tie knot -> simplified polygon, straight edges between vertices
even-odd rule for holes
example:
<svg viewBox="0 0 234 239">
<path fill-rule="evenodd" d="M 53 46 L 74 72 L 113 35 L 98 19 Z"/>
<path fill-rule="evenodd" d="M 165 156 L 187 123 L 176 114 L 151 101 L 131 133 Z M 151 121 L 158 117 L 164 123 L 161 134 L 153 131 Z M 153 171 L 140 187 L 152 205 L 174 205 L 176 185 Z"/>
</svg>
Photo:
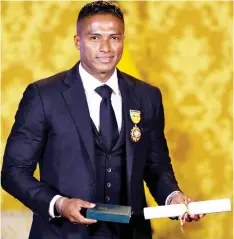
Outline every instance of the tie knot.
<svg viewBox="0 0 234 239">
<path fill-rule="evenodd" d="M 109 99 L 111 98 L 112 90 L 108 85 L 103 85 L 101 86 L 96 88 L 95 90 L 102 98 Z"/>
</svg>

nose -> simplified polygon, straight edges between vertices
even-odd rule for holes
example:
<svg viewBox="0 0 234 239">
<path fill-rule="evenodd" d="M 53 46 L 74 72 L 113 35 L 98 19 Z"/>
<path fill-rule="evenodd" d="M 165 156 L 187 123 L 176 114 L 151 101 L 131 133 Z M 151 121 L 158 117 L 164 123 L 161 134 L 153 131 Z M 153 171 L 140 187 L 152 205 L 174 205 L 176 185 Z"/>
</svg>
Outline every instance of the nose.
<svg viewBox="0 0 234 239">
<path fill-rule="evenodd" d="M 111 50 L 111 45 L 109 40 L 102 40 L 101 44 L 100 45 L 100 52 L 110 52 Z"/>
</svg>

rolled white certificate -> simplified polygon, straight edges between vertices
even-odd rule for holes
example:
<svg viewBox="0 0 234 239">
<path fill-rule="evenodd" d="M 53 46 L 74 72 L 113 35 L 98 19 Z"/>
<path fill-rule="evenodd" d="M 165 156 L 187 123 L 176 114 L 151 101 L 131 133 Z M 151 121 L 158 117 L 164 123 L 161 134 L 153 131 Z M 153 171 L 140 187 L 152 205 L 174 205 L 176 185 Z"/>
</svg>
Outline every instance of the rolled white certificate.
<svg viewBox="0 0 234 239">
<path fill-rule="evenodd" d="M 221 199 L 217 200 L 213 200 L 196 202 L 191 202 L 187 207 L 183 204 L 177 204 L 164 206 L 152 207 L 148 207 L 144 208 L 144 213 L 145 219 L 163 218 L 166 217 L 176 217 L 181 216 L 187 211 L 187 209 L 190 214 L 204 214 L 222 212 L 227 212 L 231 211 L 231 204 L 230 199 Z"/>
<path fill-rule="evenodd" d="M 189 203 L 188 207 L 190 215 L 191 214 L 203 214 L 214 213 L 223 212 L 227 212 L 231 211 L 231 204 L 230 199 L 220 199 L 218 200 L 212 200 L 197 202 L 193 202 Z"/>
</svg>

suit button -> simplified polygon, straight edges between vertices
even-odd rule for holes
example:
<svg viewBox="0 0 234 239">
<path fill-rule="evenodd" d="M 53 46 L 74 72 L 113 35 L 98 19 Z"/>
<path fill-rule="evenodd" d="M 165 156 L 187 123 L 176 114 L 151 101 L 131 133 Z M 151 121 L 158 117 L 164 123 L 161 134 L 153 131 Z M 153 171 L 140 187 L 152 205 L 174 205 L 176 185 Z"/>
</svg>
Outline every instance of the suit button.
<svg viewBox="0 0 234 239">
<path fill-rule="evenodd" d="M 112 156 L 109 154 L 106 155 L 108 159 L 111 159 Z"/>
<path fill-rule="evenodd" d="M 93 187 L 96 187 L 96 183 L 94 181 L 92 184 Z"/>
<path fill-rule="evenodd" d="M 108 196 L 106 196 L 106 200 L 107 202 L 110 201 L 110 197 Z"/>
<path fill-rule="evenodd" d="M 109 181 L 107 184 L 107 187 L 111 187 L 111 183 Z"/>
<path fill-rule="evenodd" d="M 110 173 L 111 172 L 111 168 L 108 168 L 107 171 L 108 172 Z"/>
</svg>

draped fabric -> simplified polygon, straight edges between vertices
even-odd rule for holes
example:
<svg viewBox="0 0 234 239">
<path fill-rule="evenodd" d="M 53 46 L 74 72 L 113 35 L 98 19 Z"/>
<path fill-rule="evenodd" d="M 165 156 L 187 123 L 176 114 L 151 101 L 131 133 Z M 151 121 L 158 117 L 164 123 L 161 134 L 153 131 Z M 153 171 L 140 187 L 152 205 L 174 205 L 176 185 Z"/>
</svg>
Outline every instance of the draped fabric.
<svg viewBox="0 0 234 239">
<path fill-rule="evenodd" d="M 165 131 L 176 176 L 183 191 L 190 196 L 198 200 L 204 200 L 224 198 L 232 198 L 233 185 L 232 180 L 233 171 L 232 162 L 233 148 L 232 144 L 233 138 L 233 83 L 232 79 L 233 25 L 233 9 L 232 2 L 224 1 L 144 1 L 140 2 L 126 1 L 118 1 L 119 6 L 124 10 L 126 26 L 125 51 L 119 66 L 120 69 L 153 85 L 159 86 L 162 92 L 165 111 L 166 125 Z M 2 78 L 1 91 L 1 159 L 5 147 L 7 138 L 14 120 L 14 116 L 23 92 L 27 85 L 34 81 L 72 67 L 79 58 L 79 54 L 73 43 L 73 38 L 78 11 L 87 2 L 75 1 L 63 2 L 49 1 L 6 1 L 1 3 L 1 54 L 2 58 L 1 67 Z M 2 190 L 2 206 L 1 210 L 2 222 L 2 239 L 18 239 L 27 238 L 31 218 L 28 210 L 19 202 Z M 232 239 L 232 213 L 221 213 L 214 215 L 207 215 L 202 221 L 188 225 L 184 230 L 187 239 Z M 179 239 L 184 238 L 177 222 L 166 219 L 151 220 L 155 239 Z M 150 206 L 156 205 L 146 187 L 147 201 Z"/>
</svg>

